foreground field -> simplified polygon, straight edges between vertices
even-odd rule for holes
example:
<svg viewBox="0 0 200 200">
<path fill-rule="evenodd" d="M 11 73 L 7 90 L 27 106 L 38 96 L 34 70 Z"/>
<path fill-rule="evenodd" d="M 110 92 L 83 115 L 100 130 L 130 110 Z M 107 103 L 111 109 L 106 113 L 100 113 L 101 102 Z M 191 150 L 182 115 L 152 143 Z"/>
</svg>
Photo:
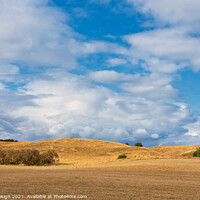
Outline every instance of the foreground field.
<svg viewBox="0 0 200 200">
<path fill-rule="evenodd" d="M 118 200 L 122 199 L 126 200 L 139 199 L 143 200 L 154 199 L 166 199 L 195 200 L 200 199 L 199 193 L 200 177 L 200 173 L 199 169 L 200 163 L 200 159 L 156 159 L 152 160 L 141 160 L 118 162 L 99 164 L 77 165 L 56 166 L 42 167 L 7 166 L 0 166 L 0 195 L 12 195 L 21 194 L 25 196 L 30 195 L 86 195 L 87 199 L 102 200 Z"/>
</svg>

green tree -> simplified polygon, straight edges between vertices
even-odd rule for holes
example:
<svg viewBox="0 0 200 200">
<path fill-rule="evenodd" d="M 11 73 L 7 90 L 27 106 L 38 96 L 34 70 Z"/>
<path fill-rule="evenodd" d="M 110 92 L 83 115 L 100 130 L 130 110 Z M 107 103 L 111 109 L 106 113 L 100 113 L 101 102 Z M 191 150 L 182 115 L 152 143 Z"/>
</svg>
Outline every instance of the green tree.
<svg viewBox="0 0 200 200">
<path fill-rule="evenodd" d="M 193 152 L 193 157 L 200 157 L 200 146 L 199 149 L 198 147 L 194 153 Z"/>
<path fill-rule="evenodd" d="M 137 142 L 136 144 L 135 142 L 135 146 L 142 147 L 143 147 L 142 143 L 141 142 Z"/>
</svg>

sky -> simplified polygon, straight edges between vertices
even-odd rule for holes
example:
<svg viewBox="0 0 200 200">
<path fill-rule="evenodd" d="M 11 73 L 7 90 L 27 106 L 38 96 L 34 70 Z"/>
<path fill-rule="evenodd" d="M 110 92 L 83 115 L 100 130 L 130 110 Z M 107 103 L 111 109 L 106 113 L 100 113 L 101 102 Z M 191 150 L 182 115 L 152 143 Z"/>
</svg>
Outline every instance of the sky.
<svg viewBox="0 0 200 200">
<path fill-rule="evenodd" d="M 173 145 L 191 145 L 200 143 L 200 23 L 199 0 L 76 0 L 0 0 L 0 139 L 6 139 L 11 138 L 20 141 L 35 141 L 59 138 L 84 138 L 110 141 L 123 143 L 127 142 L 132 145 L 137 142 L 142 142 L 144 146 Z"/>
</svg>

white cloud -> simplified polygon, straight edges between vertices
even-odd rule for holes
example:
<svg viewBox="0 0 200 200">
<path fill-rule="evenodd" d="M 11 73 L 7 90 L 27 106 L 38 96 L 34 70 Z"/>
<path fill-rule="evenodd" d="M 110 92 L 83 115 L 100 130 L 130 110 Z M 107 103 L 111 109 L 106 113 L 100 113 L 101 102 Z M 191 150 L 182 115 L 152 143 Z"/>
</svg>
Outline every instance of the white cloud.
<svg viewBox="0 0 200 200">
<path fill-rule="evenodd" d="M 129 92 L 133 94 L 135 96 L 141 96 L 146 98 L 155 99 L 164 99 L 162 98 L 168 99 L 176 97 L 178 95 L 178 91 L 177 91 L 171 86 L 170 82 L 172 81 L 171 77 L 163 74 L 155 73 L 151 73 L 153 74 L 143 76 L 138 74 L 134 76 L 134 77 L 131 82 L 122 83 L 120 87 L 124 90 Z"/>
<path fill-rule="evenodd" d="M 188 1 L 190 0 L 179 0 L 175 1 L 169 0 L 165 0 L 161 1 L 157 0 L 127 0 L 127 2 L 132 4 L 143 13 L 147 16 L 153 17 L 156 23 L 151 24 L 154 28 L 153 30 L 125 36 L 124 39 L 132 46 L 124 53 L 133 65 L 139 65 L 143 68 L 151 73 L 151 75 L 142 76 L 137 79 L 139 80 L 132 83 L 126 83 L 122 85 L 122 88 L 129 91 L 138 96 L 143 96 L 147 98 L 164 98 L 169 99 L 174 97 L 179 93 L 171 86 L 171 82 L 173 79 L 171 75 L 186 67 L 190 67 L 195 72 L 200 70 L 200 61 L 199 57 L 200 51 L 199 35 L 198 33 L 200 29 L 199 22 L 200 14 L 198 10 L 200 3 L 198 0 Z M 169 141 L 174 139 L 174 144 L 195 144 L 199 139 L 199 135 L 198 128 L 199 120 L 197 121 L 193 118 L 191 123 L 180 127 L 179 131 L 170 133 L 167 138 L 159 139 L 161 145 L 167 144 Z M 185 116 L 185 112 L 186 108 L 184 104 L 179 105 L 182 112 L 174 115 L 180 117 L 180 115 Z M 152 138 L 158 139 L 160 136 L 159 130 L 152 134 Z M 185 135 L 178 137 L 181 131 L 186 131 Z"/>
<path fill-rule="evenodd" d="M 45 80 L 41 78 L 37 78 L 32 80 L 21 89 L 20 93 L 15 95 L 15 100 L 5 96 L 0 98 L 2 105 L 3 101 L 6 109 L 6 117 L 0 116 L 5 119 L 1 126 L 5 134 L 9 135 L 12 132 L 16 134 L 17 139 L 26 140 L 49 138 L 72 137 L 79 137 L 101 139 L 115 141 L 132 141 L 134 142 L 138 140 L 151 142 L 156 137 L 155 133 L 160 136 L 154 141 L 154 145 L 158 144 L 164 138 L 168 138 L 168 143 L 173 142 L 167 133 L 184 134 L 184 130 L 180 133 L 179 129 L 184 124 L 183 121 L 190 120 L 191 117 L 185 105 L 172 102 L 168 102 L 160 100 L 151 100 L 125 93 L 123 95 L 112 91 L 102 86 L 94 86 L 84 77 L 63 72 L 53 71 L 46 74 L 50 77 Z M 7 122 L 12 128 L 8 129 Z M 10 102 L 7 102 L 8 98 Z"/>
<path fill-rule="evenodd" d="M 1 83 L 0 84 L 0 90 L 4 90 L 5 89 L 5 85 Z"/>
<path fill-rule="evenodd" d="M 20 72 L 18 67 L 15 65 L 13 65 L 5 63 L 0 63 L 0 80 L 9 80 L 13 77 L 12 76 L 19 74 L 19 72 Z"/>
<path fill-rule="evenodd" d="M 91 80 L 101 83 L 117 83 L 117 82 L 119 83 L 124 81 L 128 81 L 132 79 L 133 77 L 133 76 L 129 74 L 125 75 L 127 74 L 117 72 L 113 70 L 102 70 L 104 71 L 100 71 L 90 72 L 89 75 L 88 75 Z"/>
<path fill-rule="evenodd" d="M 14 62 L 20 62 L 25 63 L 29 65 L 64 65 L 64 61 L 65 62 L 69 61 L 72 66 L 74 62 L 67 53 L 67 50 L 73 41 L 70 40 L 70 37 L 74 35 L 73 31 L 65 24 L 67 17 L 66 15 L 56 9 L 47 6 L 48 1 L 44 1 L 20 0 L 15 1 L 13 0 L 0 0 L 0 22 L 1 26 L 0 37 L 0 42 L 1 46 L 0 51 L 0 58 L 3 59 L 11 60 Z M 63 45 L 66 41 L 70 45 L 64 47 Z M 63 35 L 67 35 L 67 38 L 61 36 Z"/>
<path fill-rule="evenodd" d="M 125 59 L 119 58 L 111 58 L 107 60 L 107 64 L 112 67 L 117 66 L 123 65 L 127 64 L 127 61 Z"/>
<path fill-rule="evenodd" d="M 16 62 L 30 66 L 56 66 L 63 67 L 70 69 L 77 67 L 76 59 L 81 56 L 85 56 L 91 53 L 106 52 L 114 52 L 118 45 L 110 43 L 98 41 L 94 41 L 84 42 L 84 37 L 73 31 L 67 24 L 68 18 L 69 18 L 67 14 L 54 7 L 48 6 L 49 1 L 31 0 L 0 0 L 0 22 L 1 26 L 0 37 L 0 60 Z"/>
<path fill-rule="evenodd" d="M 13 75 L 20 73 L 19 72 L 19 68 L 17 66 L 8 64 L 3 64 L 3 62 L 0 66 L 0 76 Z"/>
<path fill-rule="evenodd" d="M 108 38 L 114 40 L 118 37 L 115 36 L 110 34 L 106 35 L 103 37 Z"/>
<path fill-rule="evenodd" d="M 149 71 L 160 71 L 165 73 L 168 72 L 175 72 L 179 69 L 189 66 L 195 71 L 198 71 L 200 68 L 200 61 L 199 56 L 200 50 L 199 45 L 200 47 L 200 42 L 198 38 L 192 37 L 187 34 L 183 29 L 169 28 L 167 29 L 159 29 L 126 36 L 125 39 L 130 45 L 131 43 L 131 48 L 125 54 L 131 59 L 134 55 L 134 58 L 140 60 L 144 60 L 146 66 L 149 66 Z M 165 66 L 169 63 L 169 67 Z"/>
<path fill-rule="evenodd" d="M 195 137 L 195 136 L 199 138 L 200 138 L 200 117 L 198 117 L 198 120 L 196 122 L 190 123 L 183 127 L 186 128 L 188 131 L 184 134 L 187 135 L 191 136 Z"/>
<path fill-rule="evenodd" d="M 134 63 L 138 59 L 144 60 L 146 65 L 151 69 L 148 70 L 153 71 L 158 70 L 167 73 L 173 73 L 182 68 L 190 66 L 194 71 L 198 71 L 200 68 L 200 58 L 199 60 L 200 47 L 199 49 L 200 44 L 198 35 L 200 28 L 199 23 L 200 13 L 198 9 L 200 5 L 200 2 L 197 0 L 175 0 L 177 1 L 169 0 L 127 0 L 127 2 L 133 5 L 137 9 L 144 14 L 151 15 L 158 23 L 153 24 L 155 28 L 154 30 L 130 35 L 125 38 L 128 43 L 132 45 L 131 52 L 127 53 L 130 55 L 130 61 L 132 56 L 136 57 L 133 61 Z M 164 27 L 160 29 L 155 27 Z M 168 25 L 166 29 L 166 24 Z"/>
<path fill-rule="evenodd" d="M 156 134 L 152 134 L 151 136 L 154 140 L 155 139 L 159 138 L 159 135 L 155 133 Z"/>
<path fill-rule="evenodd" d="M 182 24 L 180 25 L 186 24 L 190 26 L 192 22 L 192 24 L 200 24 L 198 23 L 200 16 L 199 10 L 200 2 L 197 0 L 175 0 L 177 1 L 171 0 L 161 0 L 163 1 L 157 0 L 127 0 L 127 2 L 132 4 L 138 8 L 141 12 L 146 13 L 152 15 L 157 20 L 161 20 L 159 21 L 171 24 Z"/>
<path fill-rule="evenodd" d="M 142 67 L 148 71 L 150 71 L 160 73 L 164 73 L 168 74 L 177 72 L 180 69 L 184 68 L 186 65 L 186 63 L 178 64 L 177 64 L 174 62 L 166 59 L 162 59 L 164 60 L 154 57 L 156 58 L 151 58 L 147 59 L 146 63 Z"/>
<path fill-rule="evenodd" d="M 80 48 L 75 49 L 75 52 L 73 53 L 78 53 L 78 55 L 85 55 L 95 53 L 99 53 L 106 52 L 120 54 L 125 51 L 125 48 L 124 48 L 119 45 L 115 43 L 111 43 L 102 41 L 91 41 L 89 42 L 85 42 L 78 44 L 77 42 L 77 45 L 82 45 L 78 47 Z"/>
<path fill-rule="evenodd" d="M 170 10 L 165 13 L 160 11 L 162 5 L 157 0 L 158 6 L 154 8 L 154 1 L 143 1 L 137 5 L 144 13 L 149 12 L 164 23 L 170 23 L 170 28 L 157 29 L 136 34 L 131 34 L 124 37 L 124 41 L 129 44 L 129 48 L 122 47 L 118 44 L 101 41 L 84 41 L 84 37 L 75 32 L 67 25 L 68 15 L 55 8 L 48 6 L 48 1 L 32 0 L 0 0 L 0 57 L 1 61 L 0 70 L 0 81 L 22 81 L 23 85 L 15 91 L 5 90 L 6 84 L 0 83 L 1 94 L 0 99 L 0 123 L 1 137 L 5 137 L 23 140 L 29 140 L 66 137 L 82 137 L 115 141 L 134 141 L 141 139 L 148 144 L 170 144 L 178 142 L 184 143 L 183 139 L 176 139 L 181 137 L 185 139 L 197 133 L 188 124 L 195 122 L 195 116 L 190 113 L 184 103 L 177 103 L 174 99 L 179 93 L 172 86 L 173 77 L 170 75 L 189 65 L 194 70 L 200 70 L 199 49 L 199 38 L 191 36 L 189 22 L 196 23 L 196 15 L 186 20 L 179 17 L 175 21 L 171 15 L 167 20 L 167 15 L 174 12 L 170 2 L 163 4 Z M 148 73 L 144 71 L 132 74 L 101 69 L 84 75 L 75 75 L 66 71 L 73 68 L 78 68 L 77 59 L 85 57 L 90 54 L 103 53 L 108 53 L 116 58 L 111 58 L 107 61 L 110 66 L 119 66 L 131 63 L 135 66 L 144 68 Z M 44 71 L 40 74 L 21 76 L 19 64 L 31 67 L 40 66 L 45 67 L 57 66 L 57 69 Z M 109 88 L 97 85 L 93 82 L 112 84 Z M 174 26 L 184 21 L 184 26 Z M 122 90 L 112 90 L 113 85 Z M 191 144 L 195 140 L 188 140 Z M 110 1 L 98 1 L 106 3 Z M 122 59 L 115 56 L 123 57 Z M 134 3 L 139 3 L 135 0 Z"/>
<path fill-rule="evenodd" d="M 142 128 L 137 128 L 139 129 L 133 130 L 132 136 L 133 134 L 133 137 L 138 138 L 136 137 L 140 138 L 144 138 L 148 137 L 148 133 L 147 133 L 146 129 Z"/>
</svg>

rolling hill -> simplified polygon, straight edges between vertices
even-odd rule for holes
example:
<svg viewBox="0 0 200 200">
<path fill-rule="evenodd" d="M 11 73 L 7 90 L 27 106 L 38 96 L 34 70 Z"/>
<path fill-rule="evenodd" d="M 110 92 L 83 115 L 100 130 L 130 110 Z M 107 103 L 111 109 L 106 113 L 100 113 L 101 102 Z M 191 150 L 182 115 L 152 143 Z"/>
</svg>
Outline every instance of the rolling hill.
<svg viewBox="0 0 200 200">
<path fill-rule="evenodd" d="M 0 149 L 10 149 L 14 150 L 27 149 L 38 149 L 40 152 L 44 152 L 50 149 L 54 149 L 58 154 L 60 159 L 59 163 L 69 163 L 78 165 L 81 164 L 106 163 L 109 162 L 123 162 L 123 159 L 117 159 L 118 155 L 122 154 L 126 154 L 127 156 L 126 160 L 135 160 L 150 159 L 173 158 L 187 158 L 192 157 L 192 154 L 200 145 L 171 146 L 163 146 L 146 148 L 142 147 L 134 147 L 123 144 L 112 142 L 102 141 L 98 140 L 82 139 L 77 139 L 72 138 L 68 139 L 57 139 L 41 141 L 29 142 L 0 142 Z"/>
</svg>

